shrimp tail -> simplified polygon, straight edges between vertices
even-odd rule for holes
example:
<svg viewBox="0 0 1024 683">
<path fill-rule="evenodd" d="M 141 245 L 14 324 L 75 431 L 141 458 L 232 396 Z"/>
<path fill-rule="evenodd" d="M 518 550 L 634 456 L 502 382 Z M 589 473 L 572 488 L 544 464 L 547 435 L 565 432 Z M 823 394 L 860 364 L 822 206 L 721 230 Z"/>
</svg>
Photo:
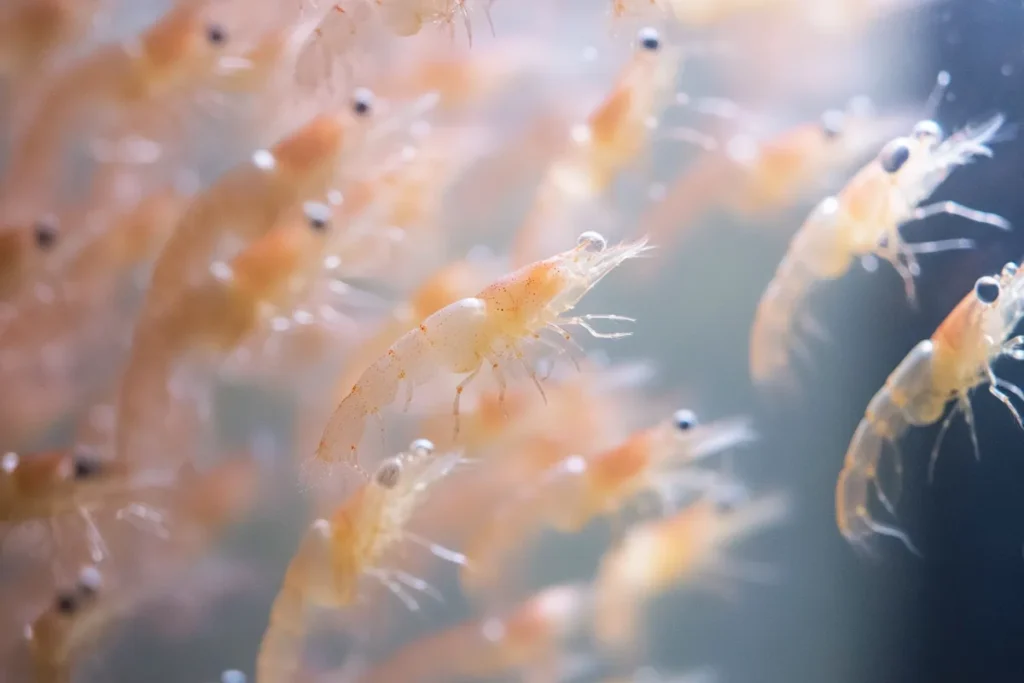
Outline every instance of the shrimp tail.
<svg viewBox="0 0 1024 683">
<path fill-rule="evenodd" d="M 295 680 L 301 666 L 301 654 L 306 631 L 305 622 L 305 604 L 302 590 L 299 584 L 300 578 L 290 566 L 281 588 L 272 605 L 267 628 L 262 640 L 256 663 L 256 683 L 289 683 Z"/>
<path fill-rule="evenodd" d="M 793 260 L 787 259 L 780 266 L 774 278 L 767 288 L 756 310 L 750 338 L 749 359 L 752 378 L 757 385 L 790 390 L 795 389 L 796 379 L 790 366 L 792 339 L 798 314 L 804 307 L 816 280 L 812 272 Z"/>
</svg>

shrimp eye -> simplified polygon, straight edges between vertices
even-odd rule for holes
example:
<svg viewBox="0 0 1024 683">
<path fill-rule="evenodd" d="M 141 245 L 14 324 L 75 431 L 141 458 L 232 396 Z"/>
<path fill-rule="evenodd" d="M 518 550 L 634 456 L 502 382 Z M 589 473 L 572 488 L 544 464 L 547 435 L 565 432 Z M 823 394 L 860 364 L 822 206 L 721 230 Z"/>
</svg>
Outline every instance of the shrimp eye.
<svg viewBox="0 0 1024 683">
<path fill-rule="evenodd" d="M 77 596 L 71 592 L 66 591 L 58 594 L 57 598 L 55 602 L 55 607 L 60 614 L 67 615 L 71 615 L 75 613 L 79 606 Z"/>
<path fill-rule="evenodd" d="M 352 104 L 354 113 L 358 116 L 364 117 L 370 114 L 372 111 L 374 100 L 374 94 L 369 89 L 363 88 L 359 88 L 354 92 Z"/>
<path fill-rule="evenodd" d="M 844 126 L 844 113 L 838 110 L 828 110 L 821 116 L 821 125 L 823 134 L 827 140 L 833 140 L 838 138 L 842 134 Z"/>
<path fill-rule="evenodd" d="M 659 34 L 657 30 L 651 27 L 647 27 L 640 30 L 637 35 L 637 41 L 640 47 L 647 51 L 655 52 L 659 50 L 661 46 L 661 42 Z"/>
<path fill-rule="evenodd" d="M 304 213 L 310 227 L 318 232 L 324 232 L 329 226 L 332 212 L 328 205 L 318 202 L 306 202 L 303 207 Z"/>
<path fill-rule="evenodd" d="M 577 246 L 583 248 L 588 251 L 601 252 L 607 247 L 607 240 L 600 234 L 594 231 L 586 231 L 579 236 L 577 242 Z"/>
<path fill-rule="evenodd" d="M 102 464 L 96 456 L 90 453 L 82 453 L 81 452 L 73 454 L 73 476 L 75 480 L 86 480 L 94 477 L 102 471 Z"/>
<path fill-rule="evenodd" d="M 937 141 L 941 139 L 943 135 L 942 129 L 936 122 L 929 120 L 925 120 L 917 123 L 913 128 L 912 135 L 915 139 L 922 140 L 932 140 Z"/>
<path fill-rule="evenodd" d="M 90 597 L 96 596 L 102 584 L 102 579 L 98 570 L 92 566 L 82 567 L 79 573 L 77 588 L 80 594 Z"/>
<path fill-rule="evenodd" d="M 59 228 L 53 220 L 49 219 L 44 219 L 36 222 L 33 227 L 33 233 L 35 241 L 38 247 L 45 251 L 50 249 L 56 244 L 59 233 Z"/>
<path fill-rule="evenodd" d="M 227 33 L 223 27 L 218 24 L 209 24 L 206 29 L 206 36 L 209 43 L 219 46 L 224 44 L 227 40 Z"/>
<path fill-rule="evenodd" d="M 895 141 L 885 147 L 879 155 L 879 161 L 885 173 L 894 174 L 900 170 L 908 160 L 910 156 L 910 147 L 901 141 Z"/>
<path fill-rule="evenodd" d="M 429 440 L 424 438 L 420 438 L 415 440 L 410 444 L 409 449 L 412 453 L 419 455 L 429 455 L 433 453 L 435 449 L 435 445 Z"/>
<path fill-rule="evenodd" d="M 1000 284 L 996 279 L 990 276 L 985 276 L 978 279 L 975 285 L 975 294 L 978 300 L 983 304 L 990 305 L 996 302 L 1000 295 Z"/>
<path fill-rule="evenodd" d="M 1012 262 L 1008 262 L 1002 269 L 1001 275 L 1008 278 L 1012 278 L 1017 274 L 1018 270 L 1018 265 Z"/>
<path fill-rule="evenodd" d="M 375 482 L 380 486 L 386 489 L 392 489 L 397 485 L 401 477 L 402 467 L 400 460 L 397 458 L 391 458 L 382 462 L 375 473 L 374 478 Z"/>
<path fill-rule="evenodd" d="M 676 412 L 673 416 L 673 422 L 676 428 L 681 431 L 687 431 L 697 426 L 699 423 L 697 416 L 692 410 L 682 409 Z"/>
</svg>

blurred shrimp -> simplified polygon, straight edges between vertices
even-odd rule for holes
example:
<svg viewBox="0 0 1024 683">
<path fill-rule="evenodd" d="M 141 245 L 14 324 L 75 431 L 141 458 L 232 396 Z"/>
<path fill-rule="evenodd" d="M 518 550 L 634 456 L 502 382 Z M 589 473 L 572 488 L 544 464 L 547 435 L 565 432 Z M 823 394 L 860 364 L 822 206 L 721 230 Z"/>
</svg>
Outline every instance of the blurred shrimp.
<svg viewBox="0 0 1024 683">
<path fill-rule="evenodd" d="M 360 487 L 334 510 L 330 518 L 317 519 L 306 533 L 286 572 L 279 592 L 273 604 L 256 663 L 256 683 L 290 682 L 301 672 L 303 646 L 312 607 L 339 609 L 353 606 L 362 595 L 361 584 L 366 578 L 377 581 L 393 593 L 412 611 L 419 605 L 406 589 L 432 594 L 433 588 L 403 571 L 384 566 L 385 555 L 405 540 L 405 528 L 434 485 L 448 474 L 460 460 L 458 454 L 435 455 L 430 442 L 416 441 L 409 451 L 383 461 L 370 477 L 360 469 L 353 470 L 361 481 Z"/>
<path fill-rule="evenodd" d="M 512 572 L 510 554 L 521 552 L 525 539 L 549 524 L 564 533 L 580 532 L 592 519 L 621 512 L 628 502 L 647 492 L 654 493 L 662 508 L 671 509 L 682 493 L 707 487 L 714 477 L 704 470 L 694 470 L 691 466 L 707 457 L 754 440 L 755 434 L 745 420 L 727 420 L 699 426 L 693 411 L 679 410 L 670 418 L 651 428 L 637 432 L 618 446 L 588 456 L 572 455 L 539 475 L 536 481 L 525 483 L 527 490 L 500 505 L 476 530 L 466 547 L 467 562 L 461 574 L 463 588 L 474 597 L 495 593 Z"/>
<path fill-rule="evenodd" d="M 32 221 L 44 213 L 50 198 L 44 192 L 62 164 L 61 148 L 73 128 L 72 122 L 83 117 L 83 107 L 103 105 L 119 108 L 154 101 L 174 91 L 195 86 L 211 74 L 218 61 L 227 53 L 229 37 L 225 28 L 211 20 L 207 1 L 179 2 L 160 20 L 137 37 L 124 43 L 104 46 L 77 62 L 56 78 L 33 109 L 25 130 L 16 136 L 3 179 L 2 192 L 2 218 L 6 221 Z"/>
<path fill-rule="evenodd" d="M 671 100 L 682 57 L 681 51 L 663 43 L 656 29 L 646 28 L 638 32 L 633 56 L 618 76 L 611 91 L 589 115 L 585 122 L 572 126 L 567 149 L 547 168 L 531 211 L 516 235 L 512 248 L 512 263 L 518 266 L 536 260 L 542 254 L 565 248 L 566 230 L 577 230 L 579 212 L 601 197 L 619 174 L 643 153 L 651 137 L 652 121 Z"/>
<path fill-rule="evenodd" d="M 848 271 L 857 258 L 878 257 L 890 262 L 902 277 L 909 302 L 916 304 L 914 278 L 919 272 L 916 254 L 973 247 L 971 240 L 959 239 L 907 244 L 900 233 L 902 224 L 946 213 L 1005 230 L 1010 227 L 1005 219 L 949 201 L 920 206 L 954 170 L 978 157 L 993 155 L 988 145 L 1006 120 L 1000 114 L 977 126 L 968 126 L 943 140 L 941 128 L 931 120 L 917 123 L 909 137 L 895 138 L 835 196 L 826 198 L 818 205 L 798 231 L 759 304 L 751 331 L 750 362 L 752 378 L 759 384 L 792 384 L 793 378 L 789 364 L 790 348 L 798 327 L 821 328 L 805 310 L 811 290 L 821 281 L 837 279 Z"/>
<path fill-rule="evenodd" d="M 790 510 L 789 500 L 779 493 L 738 501 L 736 486 L 726 486 L 712 490 L 701 499 L 671 517 L 648 522 L 631 530 L 618 547 L 612 549 L 602 560 L 594 585 L 595 633 L 602 645 L 615 653 L 632 654 L 645 635 L 640 624 L 640 614 L 648 600 L 677 582 L 698 580 L 710 584 L 729 578 L 754 578 L 753 568 L 726 557 L 724 551 L 726 547 L 786 518 Z"/>
<path fill-rule="evenodd" d="M 489 678 L 515 673 L 523 677 L 517 680 L 555 683 L 567 641 L 586 631 L 590 604 L 590 588 L 581 585 L 565 584 L 544 589 L 506 613 L 471 620 L 409 643 L 362 675 L 355 677 L 355 683 L 438 683 L 456 680 Z"/>
<path fill-rule="evenodd" d="M 898 485 L 903 470 L 897 442 L 909 428 L 930 425 L 941 419 L 948 403 L 953 400 L 953 406 L 944 419 L 931 454 L 929 472 L 931 476 L 943 438 L 954 417 L 963 413 L 976 455 L 981 457 L 969 394 L 975 389 L 988 383 L 990 393 L 1005 405 L 1022 429 L 1024 424 L 1009 395 L 1024 400 L 1024 393 L 1015 385 L 996 376 L 992 366 L 1002 356 L 1024 361 L 1024 335 L 1009 337 L 1024 318 L 1024 279 L 1015 263 L 1008 263 L 999 275 L 982 277 L 929 338 L 917 344 L 886 380 L 885 384 L 871 400 L 849 446 L 836 487 L 836 509 L 838 526 L 845 538 L 859 550 L 870 551 L 869 541 L 874 534 L 886 535 L 900 540 L 916 553 L 914 546 L 902 531 L 874 519 L 868 506 L 870 488 L 873 483 L 881 503 L 892 513 L 897 491 L 887 492 L 878 478 L 879 461 L 887 444 L 895 450 L 894 466 Z"/>
<path fill-rule="evenodd" d="M 444 23 L 452 27 L 457 14 L 461 19 L 471 45 L 473 36 L 468 4 L 471 0 L 374 0 L 385 24 L 395 33 L 400 36 L 411 36 L 420 32 L 425 24 L 437 24 Z M 493 26 L 490 19 L 490 6 L 494 0 L 474 0 L 473 4 L 482 8 L 488 23 L 493 31 Z"/>
<path fill-rule="evenodd" d="M 541 331 L 552 330 L 570 344 L 573 337 L 562 326 L 576 325 L 598 338 L 618 338 L 627 333 L 602 334 L 591 327 L 589 321 L 597 319 L 624 320 L 622 316 L 594 315 L 565 317 L 594 285 L 626 260 L 639 256 L 648 249 L 645 239 L 608 247 L 603 237 L 593 232 L 582 233 L 577 246 L 550 258 L 523 267 L 489 285 L 474 297 L 457 301 L 432 314 L 398 340 L 366 370 L 339 405 L 327 425 L 315 456 L 305 463 L 307 477 L 313 475 L 313 470 L 340 462 L 354 463 L 368 416 L 378 416 L 381 409 L 396 401 L 399 383 L 405 383 L 407 405 L 411 402 L 414 387 L 425 383 L 441 371 L 467 375 L 456 388 L 452 411 L 458 436 L 461 393 L 487 363 L 502 388 L 506 383 L 503 367 L 512 360 L 522 363 L 542 394 L 543 390 L 534 370 L 527 365 L 522 347 L 530 342 L 548 343 L 561 351 L 565 348 L 541 337 Z"/>
<path fill-rule="evenodd" d="M 702 215 L 713 208 L 722 207 L 741 214 L 748 222 L 761 224 L 765 215 L 786 209 L 816 191 L 826 189 L 833 174 L 864 157 L 907 125 L 904 116 L 876 116 L 863 98 L 854 98 L 845 111 L 827 110 L 819 120 L 802 123 L 772 135 L 759 138 L 752 134 L 740 133 L 731 137 L 723 150 L 709 151 L 668 185 L 663 196 L 638 220 L 638 233 L 651 235 L 656 244 L 666 245 L 679 239 L 678 234 L 691 228 Z"/>
<path fill-rule="evenodd" d="M 308 257 L 327 245 L 326 223 L 318 199 L 327 195 L 336 182 L 346 154 L 357 148 L 364 121 L 371 118 L 372 96 L 368 91 L 358 91 L 349 111 L 319 115 L 268 150 L 257 151 L 251 161 L 229 172 L 193 200 L 158 259 L 133 343 L 120 394 L 117 445 L 119 457 L 136 458 L 161 447 L 172 423 L 173 407 L 186 391 L 171 377 L 184 352 L 206 346 L 229 352 L 266 312 L 268 298 L 288 293 L 292 277 L 313 266 Z M 275 227 L 309 208 L 313 210 L 298 231 L 294 224 L 271 236 Z"/>
<path fill-rule="evenodd" d="M 55 52 L 82 35 L 89 21 L 105 0 L 8 0 L 0 10 L 0 77 L 12 76 L 16 79 L 26 78 L 48 62 Z"/>
</svg>

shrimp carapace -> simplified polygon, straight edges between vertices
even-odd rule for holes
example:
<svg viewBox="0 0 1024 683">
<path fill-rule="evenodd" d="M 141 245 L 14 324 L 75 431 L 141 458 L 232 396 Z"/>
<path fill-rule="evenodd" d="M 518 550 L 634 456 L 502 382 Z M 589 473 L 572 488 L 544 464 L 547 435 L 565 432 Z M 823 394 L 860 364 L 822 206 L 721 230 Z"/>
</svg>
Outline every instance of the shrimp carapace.
<svg viewBox="0 0 1024 683">
<path fill-rule="evenodd" d="M 406 537 L 406 527 L 434 484 L 441 480 L 459 463 L 458 453 L 435 454 L 431 443 L 421 439 L 412 443 L 409 451 L 383 461 L 371 476 L 354 469 L 362 485 L 326 518 L 317 519 L 306 534 L 290 564 L 273 605 L 256 664 L 257 683 L 288 683 L 301 671 L 303 644 L 312 608 L 342 609 L 351 607 L 362 595 L 362 581 L 371 579 L 381 584 L 415 611 L 419 604 L 407 591 L 432 592 L 428 584 L 402 571 L 387 567 L 388 556 Z"/>
<path fill-rule="evenodd" d="M 526 490 L 497 506 L 496 511 L 480 525 L 471 537 L 466 550 L 468 560 L 461 573 L 464 589 L 474 596 L 498 592 L 517 567 L 510 555 L 521 552 L 527 540 L 548 525 L 566 534 L 578 532 L 594 519 L 619 513 L 642 494 L 653 494 L 662 509 L 672 510 L 687 493 L 697 492 L 716 484 L 719 477 L 712 472 L 693 467 L 705 458 L 754 440 L 756 436 L 747 420 L 736 418 L 700 425 L 693 411 L 679 410 L 670 418 L 653 427 L 636 432 L 619 445 L 587 456 L 573 455 L 540 474 L 535 482 L 526 483 Z"/>
<path fill-rule="evenodd" d="M 1024 402 L 1024 393 L 1015 385 L 996 376 L 992 366 L 1002 356 L 1024 361 L 1024 335 L 1011 336 L 1024 316 L 1024 277 L 1015 263 L 1008 263 L 998 275 L 982 277 L 940 325 L 930 339 L 918 343 L 892 373 L 870 402 L 848 448 L 836 487 L 836 512 L 839 530 L 858 550 L 871 551 L 869 541 L 877 534 L 895 537 L 916 552 L 907 535 L 893 526 L 876 520 L 869 507 L 872 483 L 882 505 L 892 513 L 898 491 L 883 485 L 879 478 L 879 464 L 886 446 L 893 448 L 895 485 L 901 485 L 902 466 L 897 442 L 909 428 L 930 425 L 942 419 L 948 403 L 953 400 L 953 408 L 946 414 L 932 450 L 929 471 L 930 478 L 945 433 L 956 415 L 963 413 L 976 455 L 980 454 L 970 397 L 972 390 L 988 384 L 990 393 L 1006 406 L 1020 427 L 1024 429 L 1020 413 L 1011 400 L 1011 394 Z"/>
<path fill-rule="evenodd" d="M 645 523 L 630 530 L 619 546 L 612 549 L 602 560 L 594 585 L 595 633 L 599 641 L 612 652 L 633 653 L 638 645 L 646 639 L 640 622 L 642 611 L 648 600 L 677 583 L 694 581 L 712 588 L 730 579 L 754 578 L 753 568 L 731 559 L 724 552 L 727 547 L 785 519 L 790 511 L 789 499 L 781 493 L 768 494 L 748 499 L 743 488 L 731 483 L 713 488 L 701 498 L 672 516 Z"/>
<path fill-rule="evenodd" d="M 859 171 L 836 196 L 822 200 L 797 232 L 759 304 L 751 331 L 750 362 L 752 378 L 761 385 L 793 383 L 789 349 L 800 328 L 821 328 L 806 310 L 809 293 L 823 280 L 834 280 L 843 276 L 858 259 L 878 257 L 891 263 L 903 279 L 909 302 L 915 304 L 914 277 L 920 272 L 916 254 L 973 247 L 971 239 L 957 239 L 908 244 L 903 239 L 899 228 L 906 222 L 920 220 L 939 213 L 948 213 L 1002 229 L 1010 228 L 1005 218 L 968 208 L 951 200 L 920 206 L 954 170 L 978 156 L 992 156 L 989 146 L 1006 119 L 998 114 L 979 125 L 966 127 L 944 139 L 941 128 L 932 121 L 920 121 L 909 136 L 888 142 L 875 159 Z"/>
<path fill-rule="evenodd" d="M 540 336 L 545 330 L 558 334 L 566 344 L 573 341 L 565 326 L 579 326 L 597 338 L 617 338 L 629 333 L 600 333 L 588 322 L 597 319 L 630 320 L 620 316 L 602 315 L 566 316 L 589 290 L 620 264 L 649 250 L 646 239 L 608 247 L 603 237 L 593 232 L 582 233 L 576 247 L 550 258 L 523 267 L 488 286 L 475 296 L 452 303 L 431 315 L 401 337 L 365 371 L 331 416 L 315 455 L 306 462 L 307 479 L 318 466 L 342 463 L 354 464 L 367 419 L 397 400 L 399 384 L 405 383 L 405 403 L 411 402 L 413 389 L 442 371 L 467 375 L 457 387 L 453 404 L 454 432 L 458 436 L 460 395 L 487 364 L 501 387 L 506 382 L 503 370 L 508 362 L 522 363 L 543 394 L 539 379 L 525 360 L 524 345 L 533 342 L 555 343 Z"/>
</svg>

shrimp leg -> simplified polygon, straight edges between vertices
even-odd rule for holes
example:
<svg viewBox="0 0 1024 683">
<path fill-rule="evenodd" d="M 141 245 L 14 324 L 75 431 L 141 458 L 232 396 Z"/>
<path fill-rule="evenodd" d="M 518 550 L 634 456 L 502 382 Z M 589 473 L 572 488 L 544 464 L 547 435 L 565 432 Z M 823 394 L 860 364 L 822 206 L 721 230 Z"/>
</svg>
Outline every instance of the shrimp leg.
<svg viewBox="0 0 1024 683">
<path fill-rule="evenodd" d="M 943 201 L 919 207 L 912 212 L 910 220 L 922 220 L 929 217 L 941 214 L 947 214 L 961 217 L 974 222 L 990 225 L 999 229 L 1007 231 L 1012 229 L 1011 223 L 999 215 L 974 209 L 953 201 Z"/>
<path fill-rule="evenodd" d="M 460 405 L 461 397 L 466 386 L 474 380 L 479 373 L 482 366 L 479 366 L 474 370 L 456 387 L 455 396 L 453 403 L 453 414 L 455 422 L 454 429 L 454 437 L 457 438 L 460 431 Z"/>
</svg>

